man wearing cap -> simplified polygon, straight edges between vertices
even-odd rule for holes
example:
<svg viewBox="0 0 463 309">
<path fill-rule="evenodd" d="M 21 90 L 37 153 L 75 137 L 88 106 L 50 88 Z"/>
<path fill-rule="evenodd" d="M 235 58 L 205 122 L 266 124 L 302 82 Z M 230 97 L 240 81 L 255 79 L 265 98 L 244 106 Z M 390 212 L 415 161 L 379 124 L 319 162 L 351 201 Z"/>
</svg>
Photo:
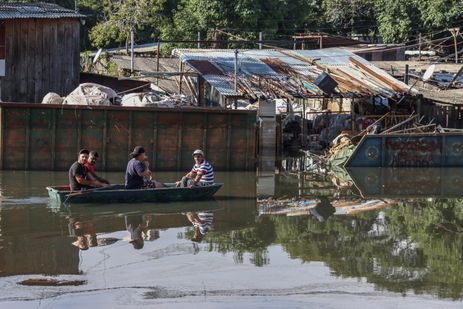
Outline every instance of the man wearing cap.
<svg viewBox="0 0 463 309">
<path fill-rule="evenodd" d="M 96 179 L 102 183 L 104 183 L 110 185 L 110 182 L 105 179 L 98 176 L 96 174 L 93 166 L 95 165 L 97 160 L 99 156 L 97 152 L 92 150 L 93 151 L 90 151 L 88 160 L 87 161 L 85 164 L 85 166 L 88 170 L 91 175 Z"/>
<path fill-rule="evenodd" d="M 90 189 L 96 187 L 102 187 L 107 185 L 99 181 L 90 174 L 85 166 L 89 156 L 89 152 L 88 149 L 81 149 L 79 152 L 77 161 L 73 163 L 69 170 L 69 179 L 70 187 L 71 191 L 76 191 Z"/>
<path fill-rule="evenodd" d="M 188 187 L 193 188 L 196 186 L 206 186 L 214 184 L 214 171 L 212 166 L 206 159 L 205 161 L 203 150 L 198 149 L 193 152 L 193 156 L 195 163 L 191 171 L 187 175 L 183 176 L 181 180 L 176 182 L 177 187 Z"/>
<path fill-rule="evenodd" d="M 154 180 L 147 180 L 152 174 L 149 168 L 149 164 L 145 153 L 145 149 L 141 146 L 136 146 L 133 151 L 130 155 L 132 159 L 128 162 L 125 177 L 125 189 L 130 189 L 155 188 L 160 186 L 160 184 Z"/>
</svg>

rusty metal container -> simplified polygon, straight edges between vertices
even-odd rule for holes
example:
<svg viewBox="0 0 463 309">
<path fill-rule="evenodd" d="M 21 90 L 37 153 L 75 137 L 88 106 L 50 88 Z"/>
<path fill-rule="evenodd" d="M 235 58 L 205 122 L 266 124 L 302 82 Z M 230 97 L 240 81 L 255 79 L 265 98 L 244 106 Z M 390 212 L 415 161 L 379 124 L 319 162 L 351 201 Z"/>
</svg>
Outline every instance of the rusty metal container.
<svg viewBox="0 0 463 309">
<path fill-rule="evenodd" d="M 254 170 L 256 161 L 256 112 L 198 108 L 154 108 L 50 105 L 17 103 L 0 103 L 0 168 L 11 170 L 67 170 L 76 159 L 78 150 L 83 147 L 98 151 L 100 156 L 97 170 L 110 171 L 121 171 L 125 170 L 129 155 L 135 145 L 143 145 L 147 151 L 152 170 L 157 171 L 189 170 L 193 163 L 191 154 L 194 149 L 200 148 L 204 150 L 207 158 L 216 170 Z"/>
</svg>

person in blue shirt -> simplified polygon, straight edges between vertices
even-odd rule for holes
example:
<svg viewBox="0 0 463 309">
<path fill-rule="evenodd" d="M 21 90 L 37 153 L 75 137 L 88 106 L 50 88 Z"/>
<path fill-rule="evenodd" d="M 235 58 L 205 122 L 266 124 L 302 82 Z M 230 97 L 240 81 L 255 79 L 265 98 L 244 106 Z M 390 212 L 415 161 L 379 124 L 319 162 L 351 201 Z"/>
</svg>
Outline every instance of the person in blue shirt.
<svg viewBox="0 0 463 309">
<path fill-rule="evenodd" d="M 126 170 L 125 179 L 125 188 L 128 189 L 156 188 L 162 185 L 158 182 L 149 178 L 152 178 L 152 173 L 149 168 L 149 163 L 147 160 L 145 149 L 141 146 L 136 146 L 133 151 L 130 155 L 132 159 L 128 162 Z"/>
</svg>

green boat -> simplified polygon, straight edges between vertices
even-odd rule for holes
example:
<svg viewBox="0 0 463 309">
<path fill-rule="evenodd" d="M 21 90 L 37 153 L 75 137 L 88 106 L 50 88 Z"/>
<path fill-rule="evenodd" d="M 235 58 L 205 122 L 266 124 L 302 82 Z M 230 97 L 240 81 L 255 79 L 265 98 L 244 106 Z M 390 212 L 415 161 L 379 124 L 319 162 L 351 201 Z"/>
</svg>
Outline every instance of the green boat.
<svg viewBox="0 0 463 309">
<path fill-rule="evenodd" d="M 103 203 L 107 204 L 112 203 L 136 203 L 159 202 L 189 201 L 204 200 L 211 199 L 213 196 L 223 185 L 222 183 L 216 183 L 209 186 L 190 188 L 177 188 L 174 183 L 164 183 L 164 187 L 152 189 L 125 189 L 125 185 L 113 185 L 109 187 L 93 189 L 81 191 L 70 191 L 69 186 L 50 186 L 46 188 L 52 202 L 59 203 Z"/>
</svg>

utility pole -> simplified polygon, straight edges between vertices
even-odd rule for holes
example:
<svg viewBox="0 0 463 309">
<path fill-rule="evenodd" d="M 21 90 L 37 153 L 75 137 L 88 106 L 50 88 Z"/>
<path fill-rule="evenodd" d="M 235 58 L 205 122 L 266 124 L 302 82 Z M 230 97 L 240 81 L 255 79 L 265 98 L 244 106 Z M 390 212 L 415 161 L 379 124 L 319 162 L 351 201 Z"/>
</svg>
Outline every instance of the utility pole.
<svg viewBox="0 0 463 309">
<path fill-rule="evenodd" d="M 78 12 L 78 0 L 73 1 L 75 2 L 75 11 Z"/>
<path fill-rule="evenodd" d="M 455 55 L 455 63 L 458 63 L 458 54 L 457 41 L 457 37 L 459 34 L 460 28 L 458 27 L 454 28 L 447 29 L 451 32 L 451 33 L 453 37 L 454 41 Z"/>
<path fill-rule="evenodd" d="M 200 40 L 201 42 L 201 32 L 198 31 L 197 34 L 197 42 L 198 40 L 197 44 L 197 48 L 200 49 L 201 47 Z"/>
<path fill-rule="evenodd" d="M 263 33 L 261 32 L 259 32 L 259 49 L 261 50 L 262 49 L 262 45 Z"/>
</svg>

